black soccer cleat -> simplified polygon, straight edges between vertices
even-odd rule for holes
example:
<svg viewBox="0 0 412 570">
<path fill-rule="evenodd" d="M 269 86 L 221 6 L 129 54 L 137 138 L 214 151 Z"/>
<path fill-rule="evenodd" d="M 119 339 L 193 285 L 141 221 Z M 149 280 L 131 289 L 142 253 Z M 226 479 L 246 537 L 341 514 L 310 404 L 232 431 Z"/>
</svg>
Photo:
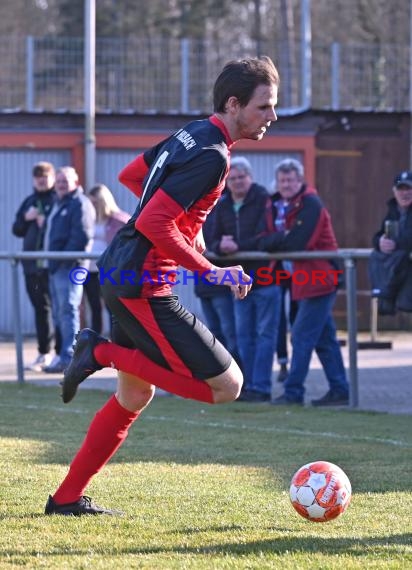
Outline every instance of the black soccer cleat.
<svg viewBox="0 0 412 570">
<path fill-rule="evenodd" d="M 64 378 L 62 384 L 62 398 L 64 403 L 70 402 L 74 397 L 77 391 L 78 385 L 89 376 L 98 370 L 104 368 L 95 359 L 93 353 L 94 348 L 100 344 L 110 342 L 106 339 L 90 329 L 86 328 L 80 331 L 76 336 L 76 343 L 74 346 L 74 352 L 71 360 L 68 366 L 64 372 Z"/>
<path fill-rule="evenodd" d="M 55 503 L 51 495 L 49 495 L 45 508 L 45 514 L 48 515 L 79 516 L 86 515 L 102 515 L 119 516 L 123 514 L 121 511 L 110 510 L 99 506 L 93 503 L 90 497 L 86 496 L 82 496 L 78 501 L 72 503 L 60 504 Z"/>
</svg>

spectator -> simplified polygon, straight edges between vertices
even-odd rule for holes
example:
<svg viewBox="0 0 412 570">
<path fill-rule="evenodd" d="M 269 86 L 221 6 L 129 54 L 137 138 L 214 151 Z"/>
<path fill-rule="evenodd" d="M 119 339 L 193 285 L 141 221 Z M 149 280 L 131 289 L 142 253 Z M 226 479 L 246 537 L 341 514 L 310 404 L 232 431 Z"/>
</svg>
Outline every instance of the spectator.
<svg viewBox="0 0 412 570">
<path fill-rule="evenodd" d="M 47 221 L 44 244 L 45 250 L 66 252 L 75 251 L 90 251 L 94 231 L 95 211 L 89 199 L 84 195 L 83 190 L 79 184 L 78 175 L 75 169 L 68 165 L 57 170 L 55 186 L 57 197 Z M 73 272 L 74 268 L 81 266 L 87 270 L 88 262 L 84 260 L 49 260 L 48 264 L 50 275 L 50 285 L 53 319 L 61 334 L 62 342 L 59 360 L 43 370 L 48 373 L 56 373 L 64 371 L 71 359 L 76 334 L 80 326 L 79 310 L 83 291 L 82 279 L 84 279 L 84 272 Z"/>
<path fill-rule="evenodd" d="M 398 311 L 412 312 L 412 264 L 410 257 L 412 250 L 412 171 L 403 171 L 395 178 L 392 190 L 394 195 L 387 203 L 388 209 L 379 231 L 374 235 L 373 242 L 374 249 L 370 259 L 370 266 L 373 294 L 378 297 L 378 313 L 384 315 L 393 315 Z"/>
<path fill-rule="evenodd" d="M 234 308 L 237 340 L 244 377 L 244 387 L 239 400 L 244 401 L 259 402 L 270 401 L 272 389 L 272 370 L 279 323 L 281 294 L 280 287 L 274 283 L 262 285 L 256 279 L 249 294 L 241 303 L 235 301 Z M 211 243 L 212 250 L 217 254 L 228 256 L 239 251 L 250 249 L 248 241 L 255 238 L 257 229 L 264 219 L 270 198 L 265 188 L 253 182 L 252 170 L 249 161 L 243 157 L 236 157 L 232 159 L 227 182 L 228 192 L 216 206 Z M 243 266 L 248 274 L 254 274 L 262 266 L 261 262 L 244 260 Z M 276 264 L 272 263 L 270 268 L 271 272 Z"/>
<path fill-rule="evenodd" d="M 88 195 L 96 211 L 96 220 L 93 243 L 91 251 L 97 253 L 102 253 L 120 228 L 127 222 L 130 217 L 127 213 L 121 210 L 117 204 L 113 195 L 107 186 L 103 184 L 99 184 L 91 188 Z M 91 311 L 92 328 L 99 334 L 103 333 L 102 299 L 99 280 L 99 271 L 95 261 L 91 259 L 89 270 L 88 280 L 85 281 L 84 288 Z"/>
<path fill-rule="evenodd" d="M 332 314 L 337 288 L 337 275 L 336 268 L 329 260 L 317 259 L 308 259 L 293 261 L 292 280 L 292 298 L 298 301 L 298 311 L 291 329 L 292 356 L 289 374 L 284 384 L 284 393 L 272 401 L 273 405 L 304 404 L 304 382 L 308 373 L 313 350 L 315 350 L 323 367 L 329 386 L 328 392 L 320 399 L 312 400 L 313 406 L 349 405 L 349 388 L 339 344 L 336 337 L 336 329 Z M 276 232 L 258 240 L 258 248 L 268 251 L 302 251 L 315 250 L 334 251 L 338 248 L 329 214 L 323 205 L 315 189 L 304 183 L 304 172 L 302 164 L 294 159 L 287 159 L 278 164 L 276 171 L 277 188 L 286 205 L 286 214 L 285 232 Z M 276 199 L 273 199 L 273 220 L 276 220 Z M 324 279 L 317 279 L 321 271 Z"/>
<path fill-rule="evenodd" d="M 279 326 L 276 353 L 280 369 L 276 380 L 281 383 L 285 381 L 288 375 L 288 370 L 287 366 L 289 361 L 288 352 L 288 338 L 287 336 L 289 328 L 293 323 L 297 310 L 297 302 L 291 298 L 291 278 L 281 280 L 281 304 Z M 277 190 L 275 177 L 270 193 L 273 198 L 273 202 L 275 207 L 276 217 L 274 221 L 276 232 L 284 232 L 286 228 L 286 216 L 285 218 L 287 204 Z M 277 269 L 291 272 L 292 264 L 286 260 L 282 260 L 277 265 Z"/>
<path fill-rule="evenodd" d="M 34 191 L 26 198 L 18 209 L 12 229 L 14 235 L 23 238 L 23 251 L 41 251 L 43 248 L 45 221 L 51 210 L 55 195 L 54 187 L 55 179 L 55 168 L 50 162 L 40 162 L 34 165 L 32 173 Z M 40 371 L 51 363 L 52 359 L 51 348 L 53 340 L 53 331 L 50 294 L 49 289 L 49 274 L 47 269 L 42 266 L 41 260 L 24 260 L 23 266 L 26 290 L 34 310 L 38 353 L 34 361 L 26 367 L 26 370 Z M 56 331 L 56 351 L 58 354 L 60 341 L 58 331 Z"/>
<path fill-rule="evenodd" d="M 210 330 L 232 355 L 239 365 L 241 365 L 237 341 L 234 311 L 234 299 L 232 294 L 228 287 L 224 285 L 212 285 L 199 278 L 195 284 L 195 294 L 199 297 L 206 323 Z M 203 226 L 203 233 L 206 247 L 210 252 L 211 246 L 211 239 L 215 209 L 208 216 Z"/>
</svg>

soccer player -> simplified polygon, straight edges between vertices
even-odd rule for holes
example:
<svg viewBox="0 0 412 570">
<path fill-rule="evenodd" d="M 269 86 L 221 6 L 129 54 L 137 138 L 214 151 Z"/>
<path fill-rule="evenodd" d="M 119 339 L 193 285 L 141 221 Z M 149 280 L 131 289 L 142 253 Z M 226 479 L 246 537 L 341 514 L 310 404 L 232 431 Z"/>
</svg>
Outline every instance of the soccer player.
<svg viewBox="0 0 412 570">
<path fill-rule="evenodd" d="M 231 147 L 239 139 L 261 140 L 270 124 L 277 119 L 276 109 L 279 79 L 277 69 L 267 56 L 228 62 L 214 84 L 214 114 L 207 119 L 193 121 L 128 164 L 119 175 L 119 180 L 141 200 L 129 223 L 121 229 L 98 261 L 103 297 L 113 315 L 112 342 L 89 329 L 80 330 L 72 359 L 64 374 L 62 401 L 71 402 L 80 383 L 97 370 L 110 365 L 118 370 L 118 390 L 94 417 L 81 447 L 71 464 L 68 474 L 46 505 L 45 513 L 66 515 L 111 514 L 116 512 L 95 505 L 84 493 L 89 481 L 109 460 L 126 438 L 129 428 L 153 398 L 156 386 L 179 396 L 213 404 L 233 401 L 238 397 L 243 381 L 242 374 L 235 360 L 204 325 L 181 305 L 173 294 L 171 284 L 179 266 L 194 272 L 194 276 L 230 286 L 235 296 L 243 300 L 251 286 L 251 279 L 239 265 L 223 268 L 216 267 L 202 255 L 204 247 L 201 231 L 203 223 L 221 195 L 229 169 Z"/>
</svg>

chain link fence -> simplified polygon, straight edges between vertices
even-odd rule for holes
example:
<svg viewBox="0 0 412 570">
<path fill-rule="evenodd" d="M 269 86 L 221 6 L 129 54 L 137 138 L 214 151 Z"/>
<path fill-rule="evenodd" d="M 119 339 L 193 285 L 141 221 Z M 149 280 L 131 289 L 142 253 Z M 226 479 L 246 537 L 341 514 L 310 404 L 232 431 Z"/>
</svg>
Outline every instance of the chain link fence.
<svg viewBox="0 0 412 570">
<path fill-rule="evenodd" d="M 96 42 L 96 108 L 98 112 L 183 113 L 208 113 L 211 109 L 211 90 L 215 79 L 223 64 L 230 59 L 256 55 L 256 43 L 251 40 L 250 45 L 216 42 L 204 40 L 161 38 L 98 38 Z M 409 46 L 374 44 L 335 44 L 327 45 L 311 44 L 311 68 L 305 73 L 302 44 L 262 42 L 261 51 L 273 58 L 279 69 L 282 78 L 279 106 L 281 111 L 301 108 L 308 104 L 304 94 L 309 81 L 312 109 L 402 111 L 409 111 Z M 65 112 L 82 112 L 84 75 L 83 38 L 39 37 L 0 37 L 0 78 L 2 95 L 0 109 L 10 110 Z"/>
</svg>

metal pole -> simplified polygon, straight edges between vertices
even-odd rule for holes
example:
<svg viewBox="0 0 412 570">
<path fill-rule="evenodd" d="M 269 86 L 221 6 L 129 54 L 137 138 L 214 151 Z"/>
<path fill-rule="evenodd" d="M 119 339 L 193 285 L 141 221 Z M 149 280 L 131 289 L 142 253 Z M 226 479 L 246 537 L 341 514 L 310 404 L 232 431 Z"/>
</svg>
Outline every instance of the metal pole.
<svg viewBox="0 0 412 570">
<path fill-rule="evenodd" d="M 24 383 L 23 347 L 22 329 L 21 322 L 20 301 L 19 286 L 18 263 L 17 259 L 12 259 L 11 262 L 12 274 L 13 296 L 14 322 L 14 329 L 16 352 L 17 378 L 19 385 Z"/>
<path fill-rule="evenodd" d="M 349 359 L 349 372 L 350 394 L 350 407 L 357 408 L 359 404 L 358 379 L 357 358 L 357 322 L 356 273 L 356 266 L 354 258 L 346 258 L 344 262 L 345 266 L 346 295 L 347 307 L 347 323 L 348 337 Z"/>
<path fill-rule="evenodd" d="M 88 191 L 96 182 L 95 168 L 96 152 L 95 125 L 95 41 L 96 43 L 95 32 L 96 10 L 95 0 L 85 0 L 85 25 L 84 48 L 84 95 L 85 127 L 84 140 L 85 148 L 85 190 Z"/>
<path fill-rule="evenodd" d="M 378 315 L 378 298 L 373 296 L 371 299 L 371 326 L 370 324 L 371 332 L 371 342 L 375 342 L 377 341 L 377 337 Z"/>
<path fill-rule="evenodd" d="M 409 47 L 410 51 L 409 56 L 409 109 L 410 131 L 410 155 L 409 162 L 411 171 L 412 169 L 412 0 L 410 0 L 410 42 Z"/>
<path fill-rule="evenodd" d="M 331 90 L 332 94 L 332 109 L 336 111 L 340 109 L 340 43 L 333 41 L 331 51 L 331 70 L 332 86 Z"/>
<path fill-rule="evenodd" d="M 255 24 L 256 46 L 256 54 L 259 58 L 262 54 L 262 37 L 261 14 L 260 10 L 261 8 L 260 4 L 260 0 L 255 0 L 254 4 L 255 8 Z"/>
<path fill-rule="evenodd" d="M 26 110 L 31 113 L 34 109 L 34 48 L 34 39 L 31 35 L 26 38 Z"/>
<path fill-rule="evenodd" d="M 311 4 L 310 0 L 301 0 L 301 54 L 302 76 L 302 106 L 306 108 L 310 108 L 312 100 L 312 85 L 311 87 L 312 75 L 311 71 L 312 65 L 312 47 L 311 43 L 312 39 L 311 34 Z"/>
<path fill-rule="evenodd" d="M 189 61 L 190 55 L 189 51 L 190 47 L 190 40 L 187 38 L 183 38 L 181 41 L 181 112 L 185 114 L 189 112 L 189 98 L 190 80 L 189 82 L 190 74 L 190 65 Z"/>
</svg>

